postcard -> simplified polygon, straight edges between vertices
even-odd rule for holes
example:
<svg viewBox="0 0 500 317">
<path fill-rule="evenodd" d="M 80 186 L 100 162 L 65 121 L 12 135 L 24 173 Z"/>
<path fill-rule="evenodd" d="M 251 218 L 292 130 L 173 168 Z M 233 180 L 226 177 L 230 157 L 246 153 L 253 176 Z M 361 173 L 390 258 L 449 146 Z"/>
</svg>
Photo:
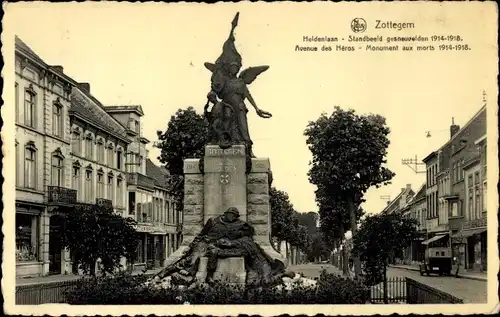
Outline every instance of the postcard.
<svg viewBox="0 0 500 317">
<path fill-rule="evenodd" d="M 2 290 L 6 313 L 37 315 L 236 315 L 325 314 L 329 315 L 415 313 L 465 314 L 498 312 L 498 200 L 498 34 L 498 8 L 495 2 L 379 1 L 345 2 L 240 2 L 230 3 L 6 2 L 2 36 L 3 86 L 3 236 Z"/>
</svg>

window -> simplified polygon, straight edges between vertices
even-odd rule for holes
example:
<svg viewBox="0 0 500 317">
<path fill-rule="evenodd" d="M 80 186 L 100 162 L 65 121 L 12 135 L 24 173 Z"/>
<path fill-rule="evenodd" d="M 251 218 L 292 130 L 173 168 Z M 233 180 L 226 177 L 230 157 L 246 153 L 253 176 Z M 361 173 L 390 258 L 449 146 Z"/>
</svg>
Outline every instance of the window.
<svg viewBox="0 0 500 317">
<path fill-rule="evenodd" d="M 94 158 L 93 157 L 93 141 L 91 136 L 89 135 L 88 135 L 85 140 L 85 145 L 86 157 L 90 159 Z"/>
<path fill-rule="evenodd" d="M 54 186 L 63 187 L 64 183 L 63 176 L 63 159 L 62 157 L 57 155 L 53 155 L 52 158 L 52 167 L 51 182 L 52 186 Z"/>
<path fill-rule="evenodd" d="M 62 137 L 63 125 L 62 107 L 63 106 L 58 103 L 54 103 L 53 106 L 53 123 L 52 121 L 53 127 L 53 135 L 60 137 Z"/>
<path fill-rule="evenodd" d="M 36 115 L 35 111 L 36 99 L 36 94 L 33 92 L 35 91 L 27 90 L 25 92 L 25 112 L 24 119 L 25 117 L 24 124 L 26 125 L 34 128 L 35 126 L 35 121 Z"/>
<path fill-rule="evenodd" d="M 108 195 L 108 199 L 110 199 L 113 203 L 114 201 L 114 187 L 113 189 L 114 178 L 112 174 L 109 174 L 108 177 L 108 181 L 107 185 L 108 189 L 107 188 Z M 120 194 L 119 192 L 118 194 Z"/>
<path fill-rule="evenodd" d="M 458 161 L 457 164 L 457 180 L 455 181 L 459 181 L 462 180 L 462 170 L 461 161 Z"/>
<path fill-rule="evenodd" d="M 480 187 L 481 186 L 477 185 L 475 187 L 475 218 L 480 220 L 482 212 L 481 198 L 481 194 Z"/>
<path fill-rule="evenodd" d="M 37 255 L 38 255 L 37 249 L 38 239 L 38 218 L 34 215 L 16 213 L 16 262 L 24 262 L 37 261 L 38 259 Z"/>
<path fill-rule="evenodd" d="M 81 137 L 79 132 L 77 131 L 73 131 L 72 136 L 72 141 L 71 139 L 72 145 L 72 153 L 79 156 L 81 155 Z"/>
<path fill-rule="evenodd" d="M 135 122 L 134 128 L 135 132 L 139 133 L 140 131 L 140 125 L 138 120 L 135 120 L 134 124 Z"/>
<path fill-rule="evenodd" d="M 97 144 L 97 161 L 100 162 L 104 162 L 105 157 L 104 152 L 104 144 L 101 139 Z"/>
<path fill-rule="evenodd" d="M 465 173 L 463 167 L 464 163 L 464 159 L 462 159 L 461 164 L 461 177 L 460 177 L 462 181 L 464 179 L 464 175 Z"/>
<path fill-rule="evenodd" d="M 123 207 L 124 206 L 123 197 L 124 186 L 123 185 L 123 179 L 120 177 L 118 177 L 117 180 L 117 204 L 119 207 Z"/>
<path fill-rule="evenodd" d="M 25 187 L 28 188 L 33 188 L 33 190 L 36 186 L 36 149 L 33 144 L 29 144 L 26 148 L 25 157 Z"/>
<path fill-rule="evenodd" d="M 87 168 L 86 172 L 85 183 L 85 201 L 88 202 L 92 202 L 93 198 L 93 172 L 91 168 Z"/>
<path fill-rule="evenodd" d="M 17 82 L 15 84 L 15 121 L 18 122 L 19 120 L 19 86 Z"/>
<path fill-rule="evenodd" d="M 117 163 L 116 168 L 120 170 L 123 168 L 122 165 L 122 152 L 123 151 L 119 150 L 117 152 Z"/>
<path fill-rule="evenodd" d="M 485 212 L 487 211 L 487 182 L 485 181 L 483 182 L 482 193 L 482 211 Z"/>
<path fill-rule="evenodd" d="M 99 171 L 97 175 L 97 198 L 103 198 L 105 197 L 104 192 L 104 175 L 102 171 Z"/>
<path fill-rule="evenodd" d="M 80 166 L 78 165 L 73 165 L 72 184 L 72 189 L 77 190 L 77 195 L 79 200 L 81 200 L 80 180 Z"/>
<path fill-rule="evenodd" d="M 468 211 L 467 209 L 468 220 L 474 220 L 473 215 L 473 200 L 474 198 L 473 193 L 473 189 L 471 188 L 469 188 L 468 195 Z"/>
<path fill-rule="evenodd" d="M 107 165 L 111 167 L 114 167 L 114 156 L 112 144 L 108 146 L 107 157 Z"/>
<path fill-rule="evenodd" d="M 452 212 L 451 213 L 452 217 L 457 217 L 458 215 L 458 203 L 456 202 L 455 201 L 452 205 L 452 210 L 451 210 Z"/>
<path fill-rule="evenodd" d="M 129 200 L 128 198 L 129 204 L 129 213 L 130 215 L 134 215 L 135 214 L 136 204 L 136 193 L 134 192 L 129 192 Z M 118 182 L 117 184 L 117 189 L 118 187 Z"/>
<path fill-rule="evenodd" d="M 15 160 L 16 164 L 15 169 L 16 167 L 15 174 L 15 181 L 16 187 L 20 186 L 19 171 L 20 171 L 19 162 L 20 162 L 19 155 L 19 151 L 18 142 L 16 139 L 15 144 Z"/>
</svg>

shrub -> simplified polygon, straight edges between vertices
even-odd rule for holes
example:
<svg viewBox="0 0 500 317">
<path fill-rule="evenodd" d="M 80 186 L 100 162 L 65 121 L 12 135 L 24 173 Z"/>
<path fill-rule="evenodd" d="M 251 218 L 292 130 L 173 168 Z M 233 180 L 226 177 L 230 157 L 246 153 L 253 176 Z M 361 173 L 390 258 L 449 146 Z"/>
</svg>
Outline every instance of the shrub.
<svg viewBox="0 0 500 317">
<path fill-rule="evenodd" d="M 175 287 L 164 289 L 151 286 L 145 286 L 146 276 L 132 276 L 127 273 L 121 273 L 114 277 L 109 277 L 90 279 L 83 279 L 78 282 L 77 287 L 66 294 L 67 303 L 74 304 L 96 305 L 103 304 L 119 305 L 124 304 L 134 305 L 143 304 L 182 304 L 186 303 L 193 304 L 365 304 L 369 299 L 368 289 L 360 281 L 344 278 L 323 272 L 318 280 L 317 286 L 303 285 L 299 283 L 289 290 L 274 288 L 245 288 L 223 283 L 216 283 L 210 286 L 202 285 L 197 285 L 189 289 L 182 289 Z"/>
</svg>

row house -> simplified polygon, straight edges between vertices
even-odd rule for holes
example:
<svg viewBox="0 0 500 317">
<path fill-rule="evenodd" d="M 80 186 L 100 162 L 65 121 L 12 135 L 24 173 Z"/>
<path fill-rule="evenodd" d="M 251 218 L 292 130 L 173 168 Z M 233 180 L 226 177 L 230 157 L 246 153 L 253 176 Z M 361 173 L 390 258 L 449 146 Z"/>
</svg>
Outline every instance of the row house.
<svg viewBox="0 0 500 317">
<path fill-rule="evenodd" d="M 462 266 L 470 270 L 486 270 L 486 209 L 482 202 L 486 193 L 486 106 L 484 106 L 461 128 L 453 122 L 450 128 L 450 140 L 439 149 L 424 159 L 427 169 L 427 239 L 424 243 L 430 246 L 450 246 L 456 265 L 459 260 Z"/>
<path fill-rule="evenodd" d="M 142 136 L 140 118 L 143 114 L 141 106 L 115 107 L 105 107 L 91 93 L 89 83 L 78 83 L 64 73 L 63 67 L 48 65 L 20 39 L 16 37 L 15 56 L 15 103 L 16 147 L 16 276 L 20 277 L 53 274 L 70 274 L 78 272 L 72 265 L 71 253 L 61 248 L 62 213 L 74 210 L 75 205 L 104 203 L 112 205 L 115 212 L 125 217 L 131 217 L 139 222 L 137 229 L 142 235 L 138 248 L 143 268 L 152 259 L 152 267 L 162 265 L 162 259 L 176 249 L 182 237 L 182 213 L 176 210 L 174 201 L 165 185 L 167 174 L 148 176 L 146 165 L 148 153 L 145 146 L 150 142 Z M 153 234 L 162 236 L 149 239 L 152 223 L 162 223 L 161 229 Z M 153 245 L 161 251 L 149 255 Z"/>
<path fill-rule="evenodd" d="M 123 126 L 128 137 L 131 141 L 125 154 L 126 158 L 128 205 L 129 216 L 133 217 L 138 223 L 137 230 L 140 234 L 140 240 L 138 244 L 137 262 L 133 264 L 136 269 L 147 269 L 161 266 L 165 257 L 178 248 L 182 227 L 182 213 L 178 210 L 174 199 L 168 193 L 166 186 L 159 186 L 168 175 L 163 175 L 150 171 L 152 175 L 148 174 L 148 160 L 149 152 L 146 146 L 151 142 L 143 136 L 142 123 L 143 111 L 141 105 L 117 105 L 104 107 L 105 111 Z M 161 215 L 170 215 L 170 209 L 173 215 L 168 218 L 155 216 L 161 207 Z"/>
<path fill-rule="evenodd" d="M 381 214 L 404 214 L 405 210 L 415 193 L 412 188 L 411 184 L 407 184 L 404 188 L 402 188 L 397 196 L 392 200 L 387 203 L 386 207 L 382 210 Z M 391 263 L 395 264 L 397 260 L 403 260 L 404 256 L 405 250 L 398 250 L 391 259 L 390 258 Z"/>
<path fill-rule="evenodd" d="M 416 238 L 409 247 L 404 250 L 404 255 L 403 260 L 405 264 L 414 264 L 422 262 L 424 257 L 424 247 L 421 243 L 425 240 L 426 234 L 426 215 L 427 211 L 426 188 L 425 182 L 417 191 L 415 195 L 411 197 L 406 206 L 402 210 L 403 216 L 414 219 L 418 222 L 417 229 L 418 234 Z"/>
<path fill-rule="evenodd" d="M 16 197 L 15 201 L 16 211 L 16 274 L 19 276 L 48 274 L 49 272 L 64 273 L 65 267 L 60 264 L 65 258 L 63 254 L 54 252 L 58 244 L 51 243 L 51 235 L 56 234 L 58 229 L 57 222 L 51 221 L 58 211 L 52 207 L 55 196 L 49 192 L 50 186 L 70 187 L 70 176 L 63 171 L 70 169 L 70 142 L 69 123 L 70 95 L 74 81 L 64 74 L 62 67 L 48 65 L 21 40 L 16 36 L 15 41 L 15 125 Z"/>
<path fill-rule="evenodd" d="M 411 186 L 411 184 L 407 184 L 406 187 L 402 188 L 401 189 L 398 195 L 392 200 L 388 202 L 386 207 L 382 210 L 382 214 L 400 213 L 403 209 L 408 203 L 415 194 Z"/>
</svg>

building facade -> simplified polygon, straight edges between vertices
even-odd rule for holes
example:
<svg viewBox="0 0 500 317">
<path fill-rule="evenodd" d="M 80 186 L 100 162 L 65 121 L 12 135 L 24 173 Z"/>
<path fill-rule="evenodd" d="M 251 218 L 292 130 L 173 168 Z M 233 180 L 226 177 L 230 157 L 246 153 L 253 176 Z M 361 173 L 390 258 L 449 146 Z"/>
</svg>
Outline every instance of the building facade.
<svg viewBox="0 0 500 317">
<path fill-rule="evenodd" d="M 404 216 L 410 218 L 415 219 L 418 223 L 417 228 L 418 234 L 416 238 L 404 252 L 404 264 L 415 264 L 423 261 L 424 253 L 424 247 L 421 242 L 425 240 L 426 234 L 426 210 L 427 206 L 426 195 L 426 184 L 424 183 L 417 191 L 416 193 L 402 210 Z"/>
<path fill-rule="evenodd" d="M 59 228 L 56 219 L 59 206 L 65 206 L 72 201 L 74 193 L 65 191 L 61 193 L 56 189 L 69 189 L 71 172 L 69 119 L 68 114 L 70 107 L 70 95 L 74 82 L 63 73 L 62 67 L 48 65 L 21 40 L 16 37 L 15 42 L 15 117 L 16 193 L 16 276 L 34 276 L 45 275 L 50 272 L 60 274 L 68 270 L 68 254 L 57 253 L 57 241 L 51 237 L 57 236 Z"/>
<path fill-rule="evenodd" d="M 126 163 L 129 216 L 135 219 L 138 223 L 137 230 L 140 234 L 140 239 L 137 251 L 137 258 L 134 269 L 149 269 L 161 266 L 165 258 L 179 247 L 182 228 L 182 213 L 177 208 L 165 185 L 162 185 L 164 175 L 159 174 L 147 159 L 149 152 L 146 146 L 151 142 L 142 134 L 142 118 L 144 114 L 141 105 L 123 105 L 121 106 L 109 106 L 105 107 L 107 113 L 117 120 L 125 129 L 128 137 L 131 141 L 126 152 Z M 150 168 L 148 173 L 148 164 Z"/>
<path fill-rule="evenodd" d="M 439 234 L 441 244 L 449 246 L 452 250 L 455 265 L 459 264 L 467 270 L 486 271 L 486 205 L 482 202 L 486 196 L 486 106 L 484 106 L 461 128 L 453 122 L 450 128 L 450 140 L 437 151 L 430 154 L 424 161 L 427 167 L 427 221 L 428 239 Z"/>
<path fill-rule="evenodd" d="M 182 238 L 182 212 L 178 211 L 166 185 L 167 172 L 147 160 L 148 152 L 145 146 L 150 142 L 142 136 L 140 117 L 144 115 L 140 106 L 104 107 L 99 100 L 92 95 L 89 83 L 78 83 L 64 73 L 63 67 L 48 65 L 20 39 L 16 37 L 15 54 L 15 83 L 16 227 L 16 276 L 20 277 L 78 273 L 73 266 L 70 252 L 61 248 L 62 213 L 74 210 L 75 205 L 96 204 L 111 204 L 115 212 L 125 217 L 131 217 L 138 221 L 137 231 L 141 232 L 141 241 L 138 246 L 139 268 L 162 266 L 165 258 L 176 250 Z M 147 163 L 152 164 L 148 170 Z M 122 264 L 127 265 L 125 259 Z"/>
</svg>

